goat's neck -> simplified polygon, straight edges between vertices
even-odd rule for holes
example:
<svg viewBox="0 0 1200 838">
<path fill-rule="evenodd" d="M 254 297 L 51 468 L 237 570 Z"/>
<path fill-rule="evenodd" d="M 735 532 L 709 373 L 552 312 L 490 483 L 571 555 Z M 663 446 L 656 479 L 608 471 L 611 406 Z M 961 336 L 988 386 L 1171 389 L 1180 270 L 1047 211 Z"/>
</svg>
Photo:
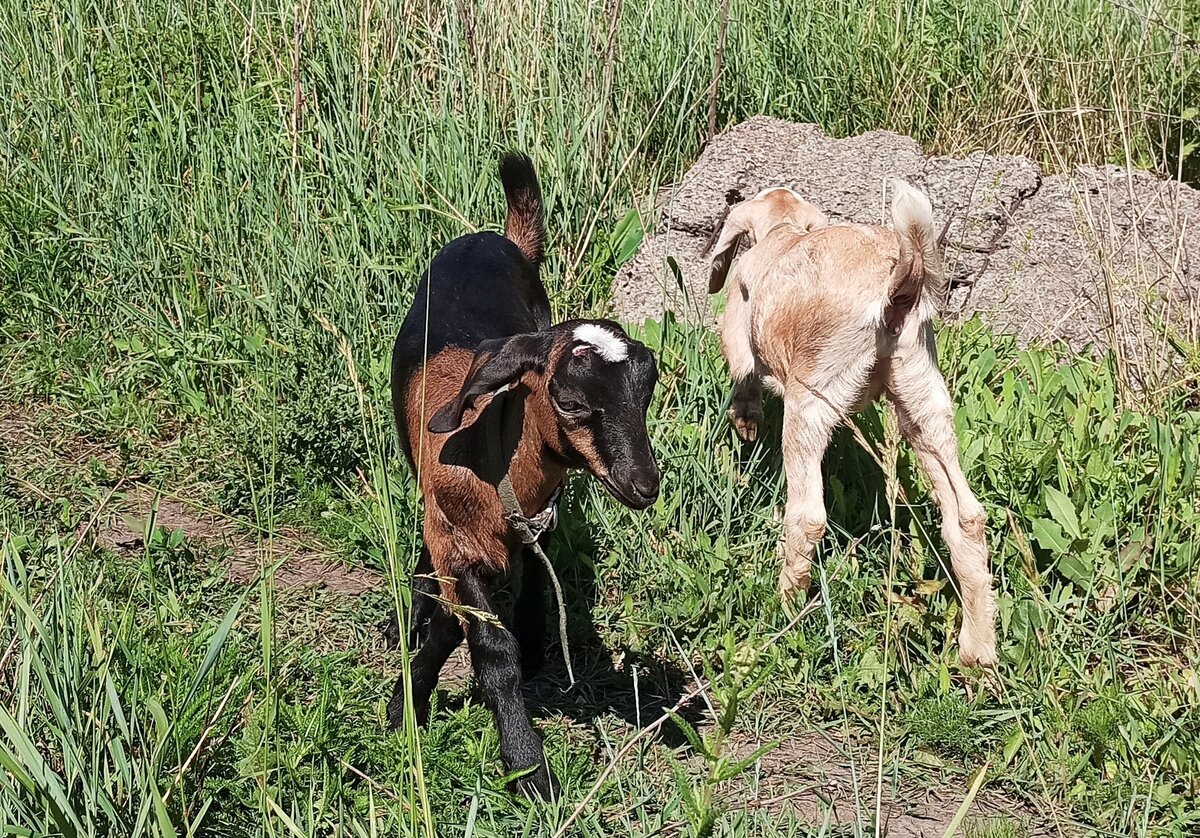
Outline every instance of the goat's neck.
<svg viewBox="0 0 1200 838">
<path fill-rule="evenodd" d="M 544 395 L 534 393 L 527 401 L 521 435 L 510 463 L 508 473 L 518 500 L 524 514 L 532 516 L 544 510 L 554 490 L 563 482 L 569 464 L 556 450 L 559 433 L 557 420 Z"/>
</svg>

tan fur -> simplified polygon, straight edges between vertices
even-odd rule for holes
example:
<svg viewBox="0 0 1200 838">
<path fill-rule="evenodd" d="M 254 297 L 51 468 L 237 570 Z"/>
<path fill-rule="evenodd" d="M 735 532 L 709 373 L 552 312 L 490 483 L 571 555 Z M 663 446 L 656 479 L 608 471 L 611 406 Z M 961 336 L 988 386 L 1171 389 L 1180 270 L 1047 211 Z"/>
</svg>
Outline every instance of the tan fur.
<svg viewBox="0 0 1200 838">
<path fill-rule="evenodd" d="M 790 221 L 794 203 L 760 197 L 736 228 L 764 230 L 735 267 L 720 327 L 722 348 L 735 381 L 730 416 L 741 437 L 754 440 L 761 413 L 761 383 L 765 383 L 784 397 L 784 456 L 788 493 L 780 586 L 784 597 L 811 584 L 811 557 L 826 528 L 820 463 L 834 426 L 884 392 L 896 404 L 902 429 L 928 474 L 943 515 L 943 532 L 962 591 L 964 618 L 959 654 L 964 663 L 995 664 L 994 601 L 988 568 L 984 510 L 967 485 L 959 464 L 949 392 L 937 368 L 932 326 L 936 254 L 929 200 L 905 183 L 898 181 L 892 207 L 894 229 L 850 223 L 804 230 Z"/>
<path fill-rule="evenodd" d="M 744 243 L 753 246 L 760 241 L 776 226 L 786 224 L 801 233 L 827 226 L 829 219 L 816 207 L 788 188 L 776 188 L 763 191 L 753 199 L 739 204 L 730 211 L 710 247 L 713 254 L 713 269 L 710 276 L 709 293 L 715 293 L 723 287 L 730 266 L 739 246 Z"/>
</svg>

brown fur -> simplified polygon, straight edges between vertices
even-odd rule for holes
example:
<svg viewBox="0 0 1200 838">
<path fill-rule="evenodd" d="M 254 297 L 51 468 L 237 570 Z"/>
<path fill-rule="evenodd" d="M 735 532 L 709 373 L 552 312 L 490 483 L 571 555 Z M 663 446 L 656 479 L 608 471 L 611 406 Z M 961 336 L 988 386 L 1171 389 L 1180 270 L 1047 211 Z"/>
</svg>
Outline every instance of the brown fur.
<svg viewBox="0 0 1200 838">
<path fill-rule="evenodd" d="M 528 213 L 520 212 L 510 212 L 506 223 L 505 236 L 518 245 L 522 252 L 529 261 L 535 265 L 540 263 L 543 257 L 544 242 L 540 219 L 533 221 Z"/>
<path fill-rule="evenodd" d="M 539 185 L 535 180 L 524 180 L 519 170 L 514 168 L 501 168 L 508 209 L 504 235 L 516 244 L 532 265 L 539 266 L 543 260 L 545 239 L 542 199 Z"/>
<path fill-rule="evenodd" d="M 471 465 L 455 461 L 455 454 L 445 452 L 455 434 L 434 434 L 427 429 L 429 418 L 457 395 L 472 368 L 473 354 L 465 349 L 450 348 L 433 357 L 411 377 L 406 395 L 405 414 L 418 480 L 425 503 L 424 534 L 436 574 L 442 578 L 442 596 L 450 602 L 457 602 L 454 581 L 465 565 L 483 564 L 490 573 L 497 574 L 507 571 L 510 553 L 518 543 L 508 524 L 494 484 L 483 480 Z M 527 373 L 505 398 L 523 399 L 524 413 L 520 437 L 507 469 L 523 513 L 531 517 L 542 511 L 566 474 L 564 459 L 550 458 L 547 453 L 564 454 L 558 420 L 547 390 L 548 374 Z M 571 443 L 595 468 L 599 462 L 589 430 L 568 432 Z M 481 400 L 466 413 L 461 433 L 479 421 L 495 421 L 491 416 L 484 418 L 492 399 Z M 563 341 L 551 349 L 547 370 L 553 370 L 566 345 Z M 503 473 L 505 464 L 499 464 L 499 473 Z"/>
</svg>

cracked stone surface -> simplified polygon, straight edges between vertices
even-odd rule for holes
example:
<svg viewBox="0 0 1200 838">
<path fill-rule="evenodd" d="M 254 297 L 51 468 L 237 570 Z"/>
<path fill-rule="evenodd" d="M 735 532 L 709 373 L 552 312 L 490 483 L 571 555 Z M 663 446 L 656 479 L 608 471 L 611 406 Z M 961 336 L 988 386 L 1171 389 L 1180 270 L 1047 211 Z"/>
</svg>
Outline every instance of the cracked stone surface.
<svg viewBox="0 0 1200 838">
<path fill-rule="evenodd" d="M 1135 375 L 1168 373 L 1177 359 L 1165 332 L 1181 344 L 1195 344 L 1200 335 L 1200 191 L 1146 172 L 1115 167 L 1078 167 L 1069 174 L 1047 175 L 1029 158 L 976 153 L 962 158 L 926 156 L 912 139 L 882 130 L 843 139 L 830 138 L 816 126 L 757 116 L 714 138 L 676 188 L 662 199 L 652 233 L 614 279 L 613 304 L 618 316 L 636 323 L 670 310 L 690 322 L 713 323 L 707 288 L 709 261 L 704 251 L 726 207 L 771 186 L 790 185 L 836 220 L 878 223 L 887 217 L 887 178 L 899 175 L 923 189 L 933 199 L 937 229 L 948 223 L 945 260 L 951 290 L 944 316 L 953 321 L 979 314 L 993 327 L 1015 334 L 1022 343 L 1064 341 L 1071 351 L 1116 347 Z"/>
</svg>

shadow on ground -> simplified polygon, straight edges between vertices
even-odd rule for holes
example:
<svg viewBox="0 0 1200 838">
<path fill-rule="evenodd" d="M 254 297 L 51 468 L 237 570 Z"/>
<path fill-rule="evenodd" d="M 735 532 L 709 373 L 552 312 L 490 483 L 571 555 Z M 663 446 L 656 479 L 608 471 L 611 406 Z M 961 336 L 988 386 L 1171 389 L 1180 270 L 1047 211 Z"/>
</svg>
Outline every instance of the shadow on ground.
<svg viewBox="0 0 1200 838">
<path fill-rule="evenodd" d="M 693 675 L 678 664 L 622 646 L 608 646 L 598 632 L 593 610 L 603 595 L 592 558 L 597 550 L 586 521 L 577 508 L 562 509 L 561 529 L 570 531 L 570 551 L 565 547 L 561 532 L 555 534 L 548 552 L 558 574 L 566 602 L 569 647 L 576 684 L 572 686 L 559 642 L 557 605 L 551 585 L 547 585 L 546 618 L 546 661 L 542 669 L 526 683 L 525 694 L 528 709 L 535 719 L 560 715 L 593 728 L 605 716 L 615 715 L 636 730 L 657 720 L 666 708 L 671 708 L 698 685 Z M 482 704 L 481 696 L 463 689 L 472 672 L 465 642 L 453 653 L 442 670 L 437 693 L 439 708 L 459 709 L 468 698 Z M 509 609 L 520 584 L 520 571 L 514 571 L 501 585 L 496 596 L 501 610 Z M 688 742 L 676 725 L 668 722 L 655 731 L 658 741 L 674 749 Z M 700 722 L 704 702 L 698 697 L 680 707 L 676 713 L 694 725 Z"/>
</svg>

